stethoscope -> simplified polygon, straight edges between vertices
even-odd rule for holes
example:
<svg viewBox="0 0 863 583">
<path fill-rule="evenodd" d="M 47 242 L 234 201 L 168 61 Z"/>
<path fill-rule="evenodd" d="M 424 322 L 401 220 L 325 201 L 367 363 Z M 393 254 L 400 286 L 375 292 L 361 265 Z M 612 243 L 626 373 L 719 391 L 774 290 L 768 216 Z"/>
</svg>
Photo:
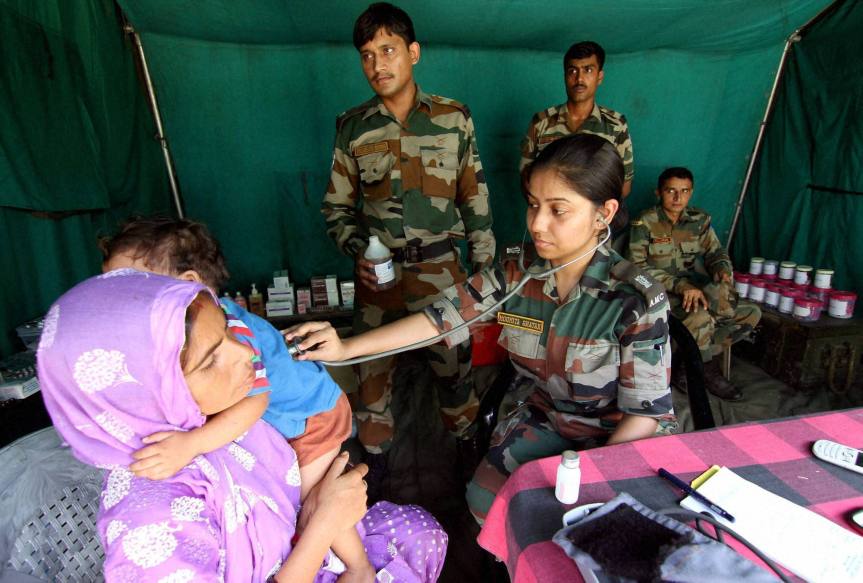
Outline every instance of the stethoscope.
<svg viewBox="0 0 863 583">
<path fill-rule="evenodd" d="M 337 362 L 325 361 L 318 361 L 327 366 L 349 366 L 429 346 L 453 335 L 479 321 L 490 318 L 490 313 L 502 305 L 515 295 L 531 280 L 546 280 L 556 273 L 593 253 L 611 239 L 612 234 L 610 225 L 600 213 L 597 218 L 602 222 L 606 229 L 605 236 L 595 245 L 585 252 L 561 265 L 540 271 L 525 267 L 524 260 L 524 241 L 526 237 L 526 230 L 518 261 L 519 267 L 524 274 L 515 287 L 503 297 L 485 311 L 447 331 L 425 340 L 417 342 L 401 347 L 382 352 Z M 288 343 L 288 351 L 292 356 L 305 353 L 298 345 L 303 339 L 296 339 Z"/>
</svg>

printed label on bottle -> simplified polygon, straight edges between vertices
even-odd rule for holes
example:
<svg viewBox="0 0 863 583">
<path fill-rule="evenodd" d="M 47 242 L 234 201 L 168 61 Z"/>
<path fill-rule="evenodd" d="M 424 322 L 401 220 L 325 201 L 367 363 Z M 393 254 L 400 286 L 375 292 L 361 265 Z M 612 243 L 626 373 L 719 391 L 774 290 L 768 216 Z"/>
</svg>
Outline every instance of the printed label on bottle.
<svg viewBox="0 0 863 583">
<path fill-rule="evenodd" d="M 379 285 L 387 283 L 395 279 L 395 274 L 392 260 L 390 259 L 382 263 L 374 265 L 374 269 Z"/>
</svg>

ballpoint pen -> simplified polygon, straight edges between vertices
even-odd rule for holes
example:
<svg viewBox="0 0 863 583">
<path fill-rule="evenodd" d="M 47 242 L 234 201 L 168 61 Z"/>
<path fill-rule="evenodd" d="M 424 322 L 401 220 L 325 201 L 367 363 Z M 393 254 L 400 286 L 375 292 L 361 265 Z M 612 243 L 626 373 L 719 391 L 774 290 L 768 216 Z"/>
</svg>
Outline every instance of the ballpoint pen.
<svg viewBox="0 0 863 583">
<path fill-rule="evenodd" d="M 658 472 L 660 476 L 666 479 L 690 496 L 700 502 L 712 511 L 729 522 L 734 522 L 735 520 L 733 516 L 725 510 L 710 500 L 693 488 L 688 484 L 663 468 L 659 468 Z"/>
</svg>

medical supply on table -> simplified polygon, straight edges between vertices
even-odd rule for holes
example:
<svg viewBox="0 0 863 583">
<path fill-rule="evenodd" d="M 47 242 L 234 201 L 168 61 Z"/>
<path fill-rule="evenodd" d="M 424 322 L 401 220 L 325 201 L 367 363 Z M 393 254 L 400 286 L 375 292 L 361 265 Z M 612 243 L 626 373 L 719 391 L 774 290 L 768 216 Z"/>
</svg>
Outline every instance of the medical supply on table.
<svg viewBox="0 0 863 583">
<path fill-rule="evenodd" d="M 264 300 L 263 296 L 257 288 L 255 283 L 252 283 L 251 291 L 249 297 L 249 311 L 261 317 L 265 316 Z"/>
<path fill-rule="evenodd" d="M 852 471 L 858 473 L 863 474 L 863 451 L 828 440 L 824 439 L 820 439 L 815 442 L 812 447 L 812 451 L 817 458 Z"/>
<path fill-rule="evenodd" d="M 574 258 L 560 265 L 539 272 L 530 270 L 524 266 L 524 244 L 518 260 L 519 267 L 524 274 L 515 287 L 489 308 L 459 325 L 452 328 L 431 338 L 394 349 L 338 362 L 319 361 L 328 366 L 348 366 L 429 346 L 453 335 L 479 321 L 490 317 L 490 313 L 516 295 L 531 279 L 546 280 L 559 271 L 590 255 L 605 244 L 611 239 L 611 227 L 602 215 L 598 215 L 596 219 L 604 224 L 606 231 L 605 235 L 591 248 Z"/>
<path fill-rule="evenodd" d="M 793 280 L 797 264 L 791 261 L 784 261 L 780 263 L 779 275 L 779 279 L 784 280 Z"/>
<path fill-rule="evenodd" d="M 802 297 L 795 299 L 793 317 L 798 320 L 806 322 L 814 322 L 819 319 L 824 306 L 824 304 L 818 300 Z"/>
<path fill-rule="evenodd" d="M 856 304 L 857 294 L 853 292 L 846 291 L 834 290 L 830 295 L 828 312 L 833 318 L 847 319 L 853 316 Z"/>
<path fill-rule="evenodd" d="M 762 257 L 752 257 L 750 260 L 749 274 L 754 275 L 762 275 L 765 259 Z"/>
<path fill-rule="evenodd" d="M 764 261 L 762 276 L 775 276 L 777 273 L 778 261 L 776 260 L 769 259 Z"/>
<path fill-rule="evenodd" d="M 744 299 L 748 297 L 748 294 L 751 278 L 749 274 L 735 272 L 734 277 L 735 289 L 738 294 L 740 298 Z"/>
<path fill-rule="evenodd" d="M 735 518 L 727 511 L 709 499 L 704 495 L 693 488 L 688 484 L 663 468 L 659 468 L 658 472 L 660 476 L 669 481 L 689 496 L 698 501 L 717 515 L 729 522 L 735 522 Z"/>
<path fill-rule="evenodd" d="M 37 350 L 44 324 L 44 317 L 40 317 L 29 321 L 16 327 L 16 332 L 18 336 L 27 348 L 34 351 Z"/>
<path fill-rule="evenodd" d="M 237 305 L 246 310 L 248 310 L 248 304 L 246 298 L 242 295 L 240 291 L 237 291 L 233 300 Z"/>
<path fill-rule="evenodd" d="M 285 290 L 291 288 L 291 284 L 289 276 L 288 270 L 278 270 L 273 272 L 273 288 L 278 289 Z"/>
<path fill-rule="evenodd" d="M 797 265 L 794 276 L 794 283 L 800 285 L 809 285 L 813 268 L 807 265 Z"/>
<path fill-rule="evenodd" d="M 835 272 L 831 269 L 817 269 L 815 273 L 813 286 L 820 288 L 827 289 L 831 288 L 832 278 Z"/>
<path fill-rule="evenodd" d="M 778 309 L 781 313 L 788 314 L 792 314 L 794 310 L 794 306 L 795 300 L 804 296 L 804 292 L 796 288 L 786 286 L 780 293 L 780 301 Z"/>
<path fill-rule="evenodd" d="M 580 461 L 578 453 L 572 450 L 567 450 L 562 453 L 560 463 L 557 469 L 556 480 L 555 495 L 558 501 L 565 504 L 574 504 L 578 499 L 579 495 L 581 478 Z"/>
<path fill-rule="evenodd" d="M 765 297 L 764 304 L 771 308 L 778 309 L 779 304 L 783 287 L 781 284 L 777 284 L 771 283 L 766 286 Z"/>
<path fill-rule="evenodd" d="M 826 306 L 828 305 L 830 295 L 832 290 L 828 288 L 821 288 L 814 286 L 809 286 L 806 296 L 812 299 L 815 299 L 821 302 Z"/>
<path fill-rule="evenodd" d="M 369 239 L 369 244 L 364 253 L 364 258 L 374 264 L 374 272 L 377 279 L 377 285 L 376 290 L 379 291 L 390 289 L 396 285 L 395 271 L 390 250 L 380 241 L 378 236 L 372 235 Z"/>
<path fill-rule="evenodd" d="M 355 285 L 353 281 L 342 281 L 339 285 L 340 288 L 341 302 L 342 307 L 347 308 L 352 308 L 354 305 L 355 289 Z"/>
<path fill-rule="evenodd" d="M 296 289 L 296 312 L 299 314 L 304 314 L 309 312 L 312 307 L 312 297 L 310 288 L 305 287 L 301 287 Z"/>
<path fill-rule="evenodd" d="M 40 390 L 39 382 L 36 373 L 36 367 L 35 352 L 28 351 L 18 353 L 0 361 L 0 401 L 12 399 L 24 399 Z"/>
<path fill-rule="evenodd" d="M 756 303 L 762 303 L 764 300 L 766 292 L 766 281 L 760 278 L 752 278 L 750 281 L 748 296 L 749 300 Z"/>
<path fill-rule="evenodd" d="M 713 473 L 697 487 L 698 491 L 736 516 L 733 530 L 768 556 L 798 576 L 808 581 L 841 582 L 857 582 L 863 579 L 863 538 L 813 511 L 802 507 L 743 478 L 724 466 Z M 700 502 L 692 498 L 686 498 L 681 503 L 682 507 L 698 512 L 706 509 Z M 810 481 L 818 478 L 818 471 L 807 472 Z"/>
</svg>

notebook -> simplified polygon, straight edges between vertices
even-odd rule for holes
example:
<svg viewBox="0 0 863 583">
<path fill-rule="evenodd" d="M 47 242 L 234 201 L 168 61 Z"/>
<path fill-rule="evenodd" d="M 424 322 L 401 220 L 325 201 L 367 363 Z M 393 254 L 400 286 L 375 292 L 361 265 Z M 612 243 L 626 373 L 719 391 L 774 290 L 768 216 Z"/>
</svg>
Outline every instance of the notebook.
<svg viewBox="0 0 863 583">
<path fill-rule="evenodd" d="M 715 515 L 719 522 L 743 536 L 767 556 L 807 581 L 833 583 L 863 581 L 863 538 L 819 515 L 770 492 L 742 478 L 727 468 L 722 467 L 696 486 L 699 493 L 729 512 L 736 520 L 732 524 Z M 698 512 L 708 510 L 701 503 L 688 496 L 680 504 L 685 508 Z"/>
</svg>

